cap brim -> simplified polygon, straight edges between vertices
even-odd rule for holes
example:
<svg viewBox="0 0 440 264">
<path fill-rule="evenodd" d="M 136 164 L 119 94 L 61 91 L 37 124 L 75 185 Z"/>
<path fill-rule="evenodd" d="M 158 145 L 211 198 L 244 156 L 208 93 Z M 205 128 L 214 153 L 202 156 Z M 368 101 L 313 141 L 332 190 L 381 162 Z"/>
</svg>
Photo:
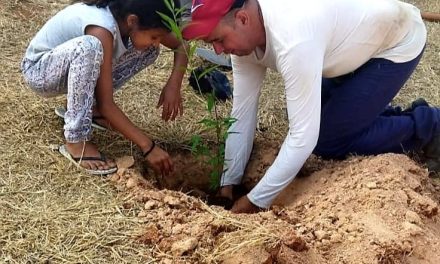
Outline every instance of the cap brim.
<svg viewBox="0 0 440 264">
<path fill-rule="evenodd" d="M 205 20 L 191 21 L 188 25 L 183 28 L 182 32 L 183 38 L 187 40 L 196 39 L 201 39 L 205 38 L 209 35 L 210 35 L 219 22 L 219 19 L 207 19 Z"/>
</svg>

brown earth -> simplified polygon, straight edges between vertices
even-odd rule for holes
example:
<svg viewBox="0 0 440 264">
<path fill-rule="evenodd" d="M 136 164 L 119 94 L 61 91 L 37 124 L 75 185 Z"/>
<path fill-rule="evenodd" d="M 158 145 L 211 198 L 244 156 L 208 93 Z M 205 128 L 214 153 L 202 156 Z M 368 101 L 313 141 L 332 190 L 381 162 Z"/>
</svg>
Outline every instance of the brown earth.
<svg viewBox="0 0 440 264">
<path fill-rule="evenodd" d="M 233 215 L 219 207 L 209 207 L 198 199 L 180 192 L 157 189 L 151 182 L 143 177 L 138 169 L 123 169 L 109 178 L 126 198 L 125 206 L 142 208 L 137 215 L 148 224 L 138 238 L 140 242 L 157 247 L 155 258 L 163 263 L 209 263 L 213 262 L 232 263 L 418 263 L 440 263 L 440 226 L 438 212 L 438 203 L 440 196 L 440 184 L 428 177 L 427 171 L 405 155 L 385 154 L 374 157 L 352 157 L 344 161 L 324 161 L 312 156 L 307 162 L 301 175 L 283 192 L 269 211 L 253 215 Z M 185 190 L 194 183 L 201 190 L 206 187 L 205 173 L 199 165 L 195 166 L 190 155 L 180 159 L 181 166 L 174 177 L 166 180 L 168 186 L 181 186 Z M 276 144 L 256 142 L 257 148 L 263 148 L 266 154 L 261 155 L 262 151 L 255 151 L 244 181 L 250 189 L 258 179 L 248 176 L 253 175 L 260 176 L 276 155 Z"/>
</svg>

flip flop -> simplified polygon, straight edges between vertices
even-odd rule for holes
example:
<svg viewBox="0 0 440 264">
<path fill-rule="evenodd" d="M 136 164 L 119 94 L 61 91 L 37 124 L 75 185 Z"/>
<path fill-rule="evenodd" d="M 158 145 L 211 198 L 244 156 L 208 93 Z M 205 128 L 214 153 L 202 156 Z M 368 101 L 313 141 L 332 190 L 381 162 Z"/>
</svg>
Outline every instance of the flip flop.
<svg viewBox="0 0 440 264">
<path fill-rule="evenodd" d="M 92 120 L 92 127 L 96 128 L 96 129 L 104 131 L 108 130 L 107 128 L 97 123 L 96 122 L 97 119 L 104 119 L 103 117 L 99 116 L 94 116 Z M 56 108 L 55 109 L 55 114 L 61 118 L 63 118 L 64 119 L 66 111 L 67 110 L 63 107 L 58 107 Z"/>
<path fill-rule="evenodd" d="M 96 169 L 98 170 L 87 169 L 81 166 L 80 163 L 82 161 L 104 161 L 105 163 L 106 159 L 105 156 L 101 153 L 100 152 L 100 157 L 73 157 L 67 150 L 65 145 L 61 145 L 58 149 L 59 152 L 70 161 L 76 165 L 78 167 L 83 170 L 87 173 L 94 175 L 105 175 L 113 173 L 117 171 L 117 167 L 109 168 L 111 169 L 102 170 Z"/>
</svg>

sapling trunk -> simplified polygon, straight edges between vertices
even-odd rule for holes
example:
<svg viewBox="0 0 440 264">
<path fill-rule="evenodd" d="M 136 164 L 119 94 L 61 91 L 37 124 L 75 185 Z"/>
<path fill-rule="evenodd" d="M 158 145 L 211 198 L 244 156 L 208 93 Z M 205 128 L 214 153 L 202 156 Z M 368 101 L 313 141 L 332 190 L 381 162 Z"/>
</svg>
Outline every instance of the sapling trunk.
<svg viewBox="0 0 440 264">
<path fill-rule="evenodd" d="M 198 135 L 193 135 L 191 139 L 191 149 L 194 155 L 198 157 L 203 156 L 202 160 L 211 167 L 210 180 L 210 188 L 216 190 L 219 186 L 224 164 L 224 146 L 226 138 L 228 134 L 227 130 L 236 120 L 230 117 L 222 118 L 218 112 L 217 103 L 214 90 L 211 91 L 213 92 L 206 97 L 206 102 L 207 110 L 209 114 L 209 118 L 205 118 L 199 121 L 208 131 L 214 131 L 216 137 L 215 142 L 215 146 L 213 150 L 210 149 L 208 142 Z M 179 40 L 183 42 L 182 30 L 177 17 L 185 12 L 185 8 L 176 9 L 173 1 L 169 0 L 164 0 L 168 8 L 172 13 L 174 17 L 170 17 L 162 13 L 158 13 L 162 18 L 164 23 L 176 36 Z M 216 68 L 216 67 L 208 68 L 197 76 L 195 68 L 187 67 L 186 72 L 194 73 L 198 89 L 201 93 L 201 89 L 199 81 L 203 76 Z M 189 49 L 184 45 L 184 50 L 190 62 L 196 50 L 196 46 L 189 42 Z"/>
</svg>

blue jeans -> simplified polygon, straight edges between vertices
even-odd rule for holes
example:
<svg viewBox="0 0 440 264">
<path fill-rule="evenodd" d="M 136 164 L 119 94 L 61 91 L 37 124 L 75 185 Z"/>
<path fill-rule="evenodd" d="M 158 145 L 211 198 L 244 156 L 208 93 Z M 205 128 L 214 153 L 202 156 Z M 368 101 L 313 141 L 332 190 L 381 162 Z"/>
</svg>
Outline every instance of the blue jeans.
<svg viewBox="0 0 440 264">
<path fill-rule="evenodd" d="M 347 154 L 371 155 L 390 152 L 397 153 L 420 150 L 424 146 L 432 139 L 433 135 L 440 133 L 440 112 L 438 108 L 426 106 L 420 106 L 409 112 L 402 112 L 392 115 L 383 113 L 389 104 L 410 76 L 422 57 L 423 51 L 418 57 L 406 63 L 397 63 L 384 59 L 372 59 L 352 73 L 337 78 L 323 79 L 322 84 L 322 103 L 320 133 L 318 143 L 313 152 L 325 158 L 344 158 Z"/>
</svg>

